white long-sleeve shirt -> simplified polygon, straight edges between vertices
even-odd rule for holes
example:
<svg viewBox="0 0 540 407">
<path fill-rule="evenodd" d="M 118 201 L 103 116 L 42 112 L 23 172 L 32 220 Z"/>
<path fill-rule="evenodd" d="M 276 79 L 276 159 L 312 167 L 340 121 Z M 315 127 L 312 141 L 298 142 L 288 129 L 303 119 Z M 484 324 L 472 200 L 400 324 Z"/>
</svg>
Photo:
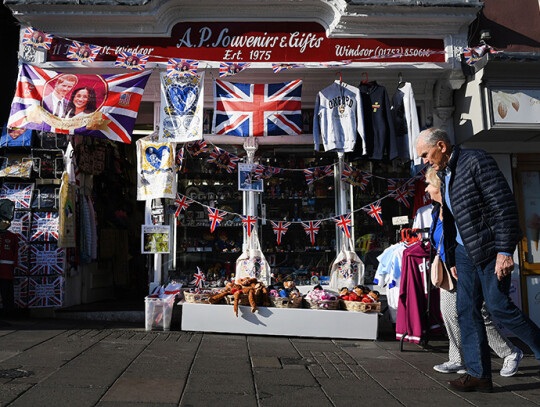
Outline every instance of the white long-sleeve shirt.
<svg viewBox="0 0 540 407">
<path fill-rule="evenodd" d="M 332 84 L 318 93 L 315 106 L 314 119 L 313 134 L 315 146 L 315 150 L 319 152 L 319 144 L 322 143 L 325 151 L 348 152 L 353 151 L 356 142 L 361 142 L 362 146 L 363 154 L 366 154 L 366 149 L 364 128 L 362 110 L 362 105 L 359 89 L 348 84 L 337 81 Z M 357 132 L 360 137 L 357 141 Z"/>
</svg>

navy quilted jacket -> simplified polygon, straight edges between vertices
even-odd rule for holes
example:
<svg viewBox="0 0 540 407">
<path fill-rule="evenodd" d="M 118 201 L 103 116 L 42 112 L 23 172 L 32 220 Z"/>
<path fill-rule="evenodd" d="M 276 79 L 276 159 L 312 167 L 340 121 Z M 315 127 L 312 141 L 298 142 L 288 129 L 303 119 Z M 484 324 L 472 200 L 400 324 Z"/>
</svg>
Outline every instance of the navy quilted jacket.
<svg viewBox="0 0 540 407">
<path fill-rule="evenodd" d="M 514 196 L 507 182 L 495 161 L 489 154 L 481 150 L 463 149 L 455 147 L 448 165 L 451 175 L 448 186 L 450 201 L 454 218 L 449 214 L 447 208 L 443 208 L 445 231 L 449 228 L 448 222 L 455 222 L 463 241 L 465 249 L 474 264 L 480 265 L 491 260 L 500 252 L 513 253 L 517 244 L 522 237 L 517 208 Z M 442 181 L 442 196 L 445 197 L 445 177 L 443 171 L 438 174 Z"/>
</svg>

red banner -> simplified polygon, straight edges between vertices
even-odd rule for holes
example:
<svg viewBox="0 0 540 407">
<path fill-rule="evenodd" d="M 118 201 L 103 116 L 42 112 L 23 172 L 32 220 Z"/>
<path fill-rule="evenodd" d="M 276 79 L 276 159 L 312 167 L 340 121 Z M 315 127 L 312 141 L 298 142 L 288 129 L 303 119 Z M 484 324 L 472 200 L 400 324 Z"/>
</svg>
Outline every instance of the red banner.
<svg viewBox="0 0 540 407">
<path fill-rule="evenodd" d="M 193 22 L 177 23 L 173 28 L 170 37 L 78 38 L 77 40 L 103 47 L 96 60 L 107 61 L 115 60 L 119 52 L 126 52 L 150 55 L 150 61 L 162 61 L 162 58 L 177 58 L 212 61 L 285 63 L 292 62 L 326 62 L 350 60 L 368 62 L 445 62 L 444 41 L 440 39 L 395 38 L 366 39 L 362 38 L 328 38 L 323 27 L 319 23 L 309 22 L 216 22 L 211 23 Z M 55 38 L 49 52 L 49 61 L 65 60 L 71 41 Z"/>
</svg>

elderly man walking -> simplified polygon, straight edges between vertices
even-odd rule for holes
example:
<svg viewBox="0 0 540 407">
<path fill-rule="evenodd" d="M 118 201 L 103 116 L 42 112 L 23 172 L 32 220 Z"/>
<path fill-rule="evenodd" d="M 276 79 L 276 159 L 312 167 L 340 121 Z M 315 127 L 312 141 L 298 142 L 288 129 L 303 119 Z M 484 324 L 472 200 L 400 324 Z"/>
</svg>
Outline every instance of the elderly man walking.
<svg viewBox="0 0 540 407">
<path fill-rule="evenodd" d="M 511 273 L 514 267 L 512 255 L 518 242 L 522 237 L 515 200 L 508 184 L 493 158 L 484 151 L 465 149 L 452 145 L 446 132 L 435 127 L 420 132 L 416 145 L 418 155 L 437 171 L 442 182 L 441 189 L 443 200 L 443 232 L 455 226 L 457 243 L 455 252 L 446 254 L 453 272 L 457 278 L 457 303 L 458 319 L 461 330 L 463 355 L 467 372 L 458 379 L 448 382 L 450 388 L 459 391 L 473 391 L 492 392 L 490 351 L 481 312 L 483 300 L 494 318 L 529 346 L 540 361 L 540 329 L 514 305 L 509 296 Z"/>
</svg>

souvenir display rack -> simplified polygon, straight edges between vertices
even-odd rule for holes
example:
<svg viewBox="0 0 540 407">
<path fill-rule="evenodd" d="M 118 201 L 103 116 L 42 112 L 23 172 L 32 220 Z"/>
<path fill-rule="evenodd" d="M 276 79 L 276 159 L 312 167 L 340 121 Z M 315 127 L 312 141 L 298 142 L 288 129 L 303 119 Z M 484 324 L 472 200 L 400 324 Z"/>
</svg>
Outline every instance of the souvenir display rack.
<svg viewBox="0 0 540 407">
<path fill-rule="evenodd" d="M 57 223 L 58 219 L 60 179 L 63 169 L 63 156 L 67 141 L 67 136 L 46 132 L 33 132 L 32 136 L 28 138 L 24 145 L 1 144 L 0 155 L 6 158 L 2 162 L 0 181 L 1 197 L 15 201 L 14 218 L 10 230 L 19 237 L 19 250 L 18 265 L 15 269 L 14 289 L 15 293 L 15 306 L 22 309 L 28 308 L 57 307 L 64 305 L 64 277 L 66 266 L 66 250 L 57 247 L 58 233 Z M 22 164 L 26 163 L 30 164 L 23 172 L 13 171 L 18 162 Z"/>
</svg>

